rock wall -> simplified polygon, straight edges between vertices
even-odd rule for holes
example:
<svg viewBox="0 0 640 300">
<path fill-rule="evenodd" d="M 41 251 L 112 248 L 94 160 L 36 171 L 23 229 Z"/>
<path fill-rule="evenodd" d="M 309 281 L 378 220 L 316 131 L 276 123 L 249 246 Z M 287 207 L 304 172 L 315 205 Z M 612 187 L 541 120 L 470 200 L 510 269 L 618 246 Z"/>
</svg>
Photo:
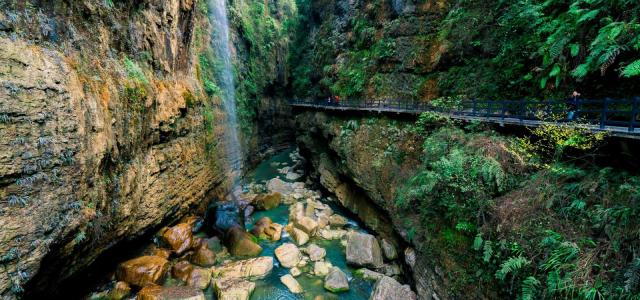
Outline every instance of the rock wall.
<svg viewBox="0 0 640 300">
<path fill-rule="evenodd" d="M 442 271 L 447 269 L 441 264 L 454 262 L 433 261 L 429 255 L 421 250 L 425 242 L 419 239 L 411 239 L 405 223 L 416 216 L 399 213 L 393 204 L 396 189 L 412 176 L 419 168 L 422 141 L 419 136 L 403 129 L 412 123 L 379 118 L 342 118 L 338 116 L 329 116 L 323 113 L 301 112 L 296 118 L 297 141 L 302 153 L 310 158 L 322 185 L 330 191 L 334 192 L 341 203 L 355 213 L 370 227 L 377 231 L 386 232 L 393 231 L 401 236 L 410 247 L 404 254 L 405 260 L 410 267 L 416 290 L 420 299 L 456 299 L 456 295 L 450 295 L 448 278 Z M 470 298 L 487 298 L 479 291 L 469 291 Z M 392 153 L 405 153 L 401 158 L 388 155 Z"/>
<path fill-rule="evenodd" d="M 209 201 L 226 192 L 228 173 L 223 138 L 225 122 L 220 99 L 208 93 L 203 83 L 203 72 L 208 71 L 198 55 L 210 50 L 211 27 L 207 17 L 206 1 L 187 0 L 112 1 L 96 0 L 74 1 L 3 1 L 0 5 L 0 173 L 0 295 L 10 299 L 23 294 L 29 296 L 52 289 L 57 283 L 89 265 L 102 253 L 118 243 L 131 240 L 194 211 L 204 209 Z M 276 120 L 289 113 L 282 105 L 275 109 L 268 98 L 258 111 L 259 120 L 272 120 L 246 149 L 245 155 L 251 159 L 272 146 L 282 147 L 289 135 L 277 129 L 285 124 Z"/>
</svg>

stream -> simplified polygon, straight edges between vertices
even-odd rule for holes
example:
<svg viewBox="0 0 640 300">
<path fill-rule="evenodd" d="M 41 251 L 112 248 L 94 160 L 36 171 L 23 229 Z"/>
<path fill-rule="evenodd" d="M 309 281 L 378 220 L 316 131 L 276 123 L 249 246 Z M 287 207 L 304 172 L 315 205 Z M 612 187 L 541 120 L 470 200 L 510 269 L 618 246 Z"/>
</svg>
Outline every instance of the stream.
<svg viewBox="0 0 640 300">
<path fill-rule="evenodd" d="M 241 183 L 242 189 L 238 197 L 245 202 L 240 207 L 251 206 L 245 210 L 244 226 L 249 233 L 266 217 L 278 228 L 282 229 L 279 239 L 263 236 L 249 238 L 262 248 L 257 258 L 269 257 L 273 259 L 272 268 L 264 274 L 253 276 L 259 266 L 249 264 L 256 255 L 244 256 L 232 255 L 235 246 L 229 247 L 219 230 L 211 230 L 211 223 L 218 224 L 219 217 L 213 220 L 215 213 L 209 213 L 204 222 L 195 222 L 188 252 L 176 248 L 170 237 L 167 244 L 167 232 L 179 227 L 184 223 L 160 231 L 153 240 L 132 256 L 115 262 L 102 283 L 93 288 L 93 293 L 85 298 L 92 299 L 244 299 L 248 296 L 253 300 L 265 299 L 369 299 L 374 289 L 375 280 L 355 271 L 363 268 L 347 262 L 346 246 L 350 235 L 356 233 L 373 238 L 359 221 L 352 218 L 351 214 L 329 197 L 323 196 L 320 191 L 309 188 L 314 185 L 309 181 L 300 182 L 307 177 L 303 172 L 302 159 L 294 148 L 276 154 L 260 163 L 254 170 L 247 174 Z M 297 205 L 303 207 L 315 204 L 316 214 L 326 212 L 331 216 L 332 223 L 326 222 L 310 235 L 307 242 L 301 241 L 289 234 L 295 230 L 288 225 Z M 326 274 L 316 274 L 318 259 L 310 259 L 311 255 L 307 248 L 313 244 L 322 248 L 325 255 L 318 261 L 338 268 L 348 279 L 348 291 L 332 292 L 325 287 Z M 290 193 L 282 194 L 282 202 L 277 206 L 264 210 L 253 209 L 256 200 L 246 200 L 262 193 L 272 193 L 273 186 L 280 188 L 297 187 Z M 300 249 L 300 261 L 295 268 L 285 268 L 275 250 L 284 246 Z M 199 251 L 194 249 L 208 246 L 215 254 L 215 261 L 208 265 L 193 263 Z M 155 267 L 143 264 L 134 265 L 128 271 L 125 266 L 142 255 L 163 260 L 162 267 Z M 243 277 L 238 286 L 249 285 L 254 288 L 225 289 L 215 282 L 226 277 Z M 291 273 L 303 291 L 293 292 L 280 278 Z M 212 275 L 203 279 L 192 274 L 183 275 L 180 269 L 186 264 L 190 270 L 197 269 Z M 160 288 L 176 287 L 199 286 L 203 291 L 198 295 L 183 289 L 169 292 Z M 387 270 L 387 266 L 398 265 L 395 261 L 385 259 L 385 267 L 376 271 Z M 402 274 L 391 271 L 390 276 L 400 279 Z M 243 266 L 229 271 L 234 262 Z M 342 220 L 336 227 L 332 219 Z M 378 250 L 381 263 L 384 251 Z M 336 235 L 328 240 L 327 235 Z M 158 272 L 163 273 L 152 279 Z"/>
</svg>

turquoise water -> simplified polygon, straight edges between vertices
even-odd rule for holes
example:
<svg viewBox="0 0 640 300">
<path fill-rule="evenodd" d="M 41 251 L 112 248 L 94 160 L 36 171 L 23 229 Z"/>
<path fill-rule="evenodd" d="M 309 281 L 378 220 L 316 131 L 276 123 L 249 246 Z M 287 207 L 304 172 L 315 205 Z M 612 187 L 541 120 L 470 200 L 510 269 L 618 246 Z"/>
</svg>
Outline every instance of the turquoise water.
<svg viewBox="0 0 640 300">
<path fill-rule="evenodd" d="M 252 300 L 292 299 L 313 299 L 317 296 L 321 296 L 325 299 L 368 299 L 372 290 L 372 283 L 353 276 L 355 269 L 347 265 L 345 251 L 339 240 L 328 241 L 320 238 L 312 238 L 305 246 L 314 243 L 326 249 L 327 253 L 325 260 L 345 271 L 349 280 L 350 291 L 339 293 L 331 293 L 323 288 L 324 281 L 321 277 L 309 275 L 306 271 L 312 269 L 312 263 L 301 269 L 304 273 L 296 278 L 303 288 L 305 292 L 299 295 L 293 294 L 280 281 L 280 277 L 289 273 L 289 269 L 281 267 L 274 256 L 274 270 L 265 278 L 256 282 L 256 288 L 251 297 Z M 286 166 L 292 166 L 292 162 L 288 155 L 293 151 L 289 150 L 275 155 L 269 159 L 262 162 L 246 179 L 260 183 L 276 177 L 286 180 L 284 175 L 278 173 L 277 169 Z M 265 216 L 270 218 L 274 222 L 283 225 L 288 224 L 288 205 L 281 205 L 271 210 L 255 212 L 247 222 L 247 227 L 250 231 L 253 222 Z M 281 240 L 274 242 L 267 240 L 261 240 L 260 244 L 263 248 L 262 256 L 273 256 L 276 248 L 285 243 L 294 241 L 283 232 L 283 236 Z M 364 231 L 356 221 L 350 219 L 348 227 L 360 231 Z M 341 208 L 331 205 L 335 212 L 343 212 Z M 274 167 L 274 162 L 279 164 Z M 348 218 L 346 214 L 342 215 Z"/>
</svg>

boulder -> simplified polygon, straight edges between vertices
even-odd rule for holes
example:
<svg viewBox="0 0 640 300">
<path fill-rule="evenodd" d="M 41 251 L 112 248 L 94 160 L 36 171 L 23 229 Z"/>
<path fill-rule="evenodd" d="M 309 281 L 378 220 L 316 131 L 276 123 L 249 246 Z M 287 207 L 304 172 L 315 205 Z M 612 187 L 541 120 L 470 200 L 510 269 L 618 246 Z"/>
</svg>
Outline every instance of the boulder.
<svg viewBox="0 0 640 300">
<path fill-rule="evenodd" d="M 268 238 L 268 236 L 264 232 L 267 227 L 272 224 L 272 220 L 268 217 L 263 217 L 254 223 L 254 225 L 250 232 L 255 236 L 259 238 Z"/>
<path fill-rule="evenodd" d="M 118 281 L 110 292 L 108 298 L 111 300 L 120 300 L 124 298 L 130 294 L 131 292 L 131 287 L 127 283 L 122 281 Z"/>
<path fill-rule="evenodd" d="M 299 262 L 301 258 L 300 251 L 296 245 L 289 243 L 285 243 L 275 249 L 275 255 L 278 260 L 283 267 L 287 268 L 291 268 L 296 266 Z"/>
<path fill-rule="evenodd" d="M 365 268 L 355 270 L 354 275 L 357 276 L 362 277 L 363 279 L 372 281 L 376 281 L 385 275 Z"/>
<path fill-rule="evenodd" d="M 288 274 L 281 277 L 280 276 L 280 281 L 288 288 L 291 293 L 298 294 L 303 292 L 303 288 L 302 287 L 298 282 L 291 274 Z"/>
<path fill-rule="evenodd" d="M 346 225 L 348 221 L 345 217 L 342 216 L 337 214 L 334 214 L 329 217 L 329 224 L 334 227 L 342 227 Z"/>
<path fill-rule="evenodd" d="M 206 268 L 199 268 L 197 267 L 192 269 L 187 280 L 187 285 L 198 289 L 202 290 L 206 289 L 209 285 L 211 281 L 211 270 Z"/>
<path fill-rule="evenodd" d="M 295 267 L 294 267 L 290 269 L 290 272 L 292 276 L 296 277 L 300 275 L 301 274 L 301 270 L 299 268 Z"/>
<path fill-rule="evenodd" d="M 156 256 L 143 256 L 126 261 L 122 263 L 117 267 L 116 274 L 116 278 L 129 284 L 140 287 L 150 284 L 159 282 L 159 281 L 167 271 L 169 266 L 168 261 L 164 258 Z"/>
<path fill-rule="evenodd" d="M 294 240 L 297 245 L 303 245 L 308 242 L 309 239 L 309 235 L 308 235 L 303 231 L 299 229 L 294 227 L 289 224 L 286 229 L 289 234 L 293 240 Z"/>
<path fill-rule="evenodd" d="M 225 264 L 221 266 L 212 268 L 212 275 L 215 280 L 244 279 L 258 279 L 263 278 L 270 273 L 273 268 L 273 258 L 269 256 L 265 256 L 256 258 L 238 261 Z"/>
<path fill-rule="evenodd" d="M 309 257 L 310 261 L 319 261 L 323 259 L 326 255 L 326 250 L 312 243 L 306 248 L 306 252 Z"/>
<path fill-rule="evenodd" d="M 292 185 L 284 181 L 279 178 L 273 178 L 267 182 L 267 189 L 271 192 L 276 192 L 285 195 L 287 194 L 291 194 L 293 191 Z"/>
<path fill-rule="evenodd" d="M 195 264 L 200 266 L 207 267 L 215 264 L 216 256 L 214 252 L 209 248 L 208 244 L 203 242 L 196 250 L 192 256 L 191 261 Z"/>
<path fill-rule="evenodd" d="M 171 273 L 173 277 L 182 281 L 185 282 L 187 281 L 193 268 L 193 265 L 186 261 L 180 261 L 176 263 L 175 263 L 171 269 Z"/>
<path fill-rule="evenodd" d="M 397 258 L 398 256 L 395 246 L 390 242 L 386 239 L 382 238 L 380 242 L 380 245 L 382 249 L 384 255 L 387 259 L 392 260 Z"/>
<path fill-rule="evenodd" d="M 161 257 L 166 259 L 170 259 L 169 258 L 171 254 L 171 251 L 167 249 L 159 248 L 155 248 L 151 251 L 151 255 Z"/>
<path fill-rule="evenodd" d="M 227 246 L 231 254 L 237 256 L 255 256 L 259 255 L 262 251 L 262 247 L 257 244 L 257 238 L 249 233 L 248 233 L 241 228 L 237 226 L 230 228 L 226 235 Z"/>
<path fill-rule="evenodd" d="M 251 294 L 255 288 L 255 283 L 241 279 L 229 279 L 231 280 L 214 281 L 213 285 L 216 292 L 217 298 L 219 300 L 248 300 Z"/>
<path fill-rule="evenodd" d="M 242 227 L 243 223 L 241 219 L 240 211 L 240 207 L 234 201 L 229 201 L 218 204 L 215 208 L 215 212 L 214 214 L 215 220 L 214 227 L 218 232 L 223 233 L 234 227 Z"/>
<path fill-rule="evenodd" d="M 332 292 L 341 292 L 349 290 L 349 285 L 348 280 L 345 273 L 337 267 L 332 267 L 326 277 L 325 276 L 324 288 Z"/>
<path fill-rule="evenodd" d="M 180 286 L 165 287 L 153 285 L 146 286 L 141 290 L 139 291 L 136 299 L 139 300 L 205 300 L 204 294 L 201 290 L 190 287 Z"/>
<path fill-rule="evenodd" d="M 305 216 L 303 216 L 295 221 L 295 227 L 303 231 L 310 236 L 316 235 L 315 234 L 318 226 L 316 220 L 315 222 L 312 218 Z"/>
<path fill-rule="evenodd" d="M 167 244 L 171 250 L 177 253 L 176 254 L 180 255 L 191 247 L 192 239 L 192 233 L 191 226 L 187 223 L 182 223 L 175 226 L 169 228 L 162 233 L 162 238 L 163 242 Z"/>
<path fill-rule="evenodd" d="M 197 232 L 201 230 L 203 225 L 204 225 L 204 221 L 201 217 L 190 215 L 192 216 L 188 216 L 181 219 L 180 223 L 185 223 L 189 225 L 193 233 Z"/>
<path fill-rule="evenodd" d="M 332 264 L 328 262 L 327 262 L 317 261 L 319 262 L 315 262 L 314 265 L 313 271 L 314 275 L 323 277 L 327 275 L 329 272 L 332 266 Z"/>
<path fill-rule="evenodd" d="M 401 268 L 398 264 L 394 262 L 395 263 L 385 264 L 379 269 L 383 274 L 387 276 L 392 277 L 399 275 L 403 272 Z"/>
<path fill-rule="evenodd" d="M 281 194 L 277 192 L 272 192 L 274 193 L 266 194 L 261 194 L 256 197 L 254 201 L 256 209 L 261 210 L 269 210 L 279 206 L 282 200 L 282 194 Z"/>
<path fill-rule="evenodd" d="M 417 299 L 416 294 L 412 291 L 408 285 L 402 285 L 392 278 L 387 276 L 383 276 L 379 279 L 378 279 L 374 286 L 372 294 L 369 299 L 370 300 L 413 300 Z"/>
<path fill-rule="evenodd" d="M 347 262 L 353 265 L 376 268 L 383 266 L 383 260 L 381 250 L 375 237 L 372 235 L 365 233 L 351 232 L 348 236 L 346 250 L 346 256 Z"/>
<path fill-rule="evenodd" d="M 333 240 L 340 239 L 346 235 L 347 231 L 341 229 L 335 230 L 334 230 L 326 228 L 318 231 L 319 236 L 327 240 Z"/>
<path fill-rule="evenodd" d="M 276 223 L 272 223 L 264 229 L 264 234 L 272 241 L 277 241 L 281 239 L 281 238 L 283 227 L 281 224 Z"/>
</svg>

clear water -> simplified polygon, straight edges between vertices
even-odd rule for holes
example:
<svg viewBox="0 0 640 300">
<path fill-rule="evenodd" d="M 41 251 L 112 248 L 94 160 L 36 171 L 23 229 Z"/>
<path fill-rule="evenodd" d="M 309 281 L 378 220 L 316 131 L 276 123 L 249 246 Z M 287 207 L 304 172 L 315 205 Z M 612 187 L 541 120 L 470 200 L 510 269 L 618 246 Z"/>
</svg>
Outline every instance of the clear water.
<svg viewBox="0 0 640 300">
<path fill-rule="evenodd" d="M 304 271 L 313 268 L 312 263 L 308 264 L 303 270 L 303 274 L 296 278 L 303 288 L 305 293 L 298 295 L 291 293 L 280 281 L 280 277 L 289 273 L 289 269 L 281 267 L 274 257 L 274 267 L 271 273 L 265 278 L 256 282 L 256 288 L 251 297 L 252 300 L 291 299 L 313 299 L 317 296 L 321 296 L 325 299 L 368 299 L 372 291 L 372 283 L 353 276 L 355 269 L 347 265 L 346 260 L 345 249 L 338 240 L 329 241 L 313 237 L 307 245 L 313 242 L 326 249 L 327 253 L 325 260 L 342 269 L 349 279 L 350 291 L 340 293 L 331 293 L 323 288 L 323 278 L 306 274 Z M 276 177 L 286 180 L 276 169 L 292 165 L 289 155 L 292 150 L 288 150 L 275 155 L 269 159 L 264 161 L 246 178 L 255 182 L 263 182 Z M 247 229 L 250 230 L 254 222 L 264 216 L 271 218 L 273 222 L 284 225 L 288 224 L 288 205 L 281 205 L 271 210 L 255 212 L 246 222 Z M 261 240 L 260 244 L 263 248 L 262 256 L 274 256 L 275 249 L 282 244 L 294 241 L 284 232 L 281 240 L 274 242 L 267 240 Z M 349 219 L 348 227 L 360 231 L 365 231 L 356 220 Z M 348 218 L 349 216 L 339 207 L 332 205 L 333 210 Z"/>
<path fill-rule="evenodd" d="M 212 44 L 221 63 L 216 71 L 218 79 L 218 84 L 222 91 L 223 107 L 226 113 L 227 129 L 225 136 L 226 151 L 231 170 L 237 171 L 242 169 L 242 151 L 238 134 L 238 125 L 236 109 L 235 88 L 229 34 L 229 24 L 228 20 L 225 0 L 208 0 L 207 4 L 209 9 L 210 15 L 209 17 L 214 30 L 212 40 Z M 235 178 L 232 178 L 234 185 L 238 183 L 239 172 L 233 172 Z"/>
</svg>

